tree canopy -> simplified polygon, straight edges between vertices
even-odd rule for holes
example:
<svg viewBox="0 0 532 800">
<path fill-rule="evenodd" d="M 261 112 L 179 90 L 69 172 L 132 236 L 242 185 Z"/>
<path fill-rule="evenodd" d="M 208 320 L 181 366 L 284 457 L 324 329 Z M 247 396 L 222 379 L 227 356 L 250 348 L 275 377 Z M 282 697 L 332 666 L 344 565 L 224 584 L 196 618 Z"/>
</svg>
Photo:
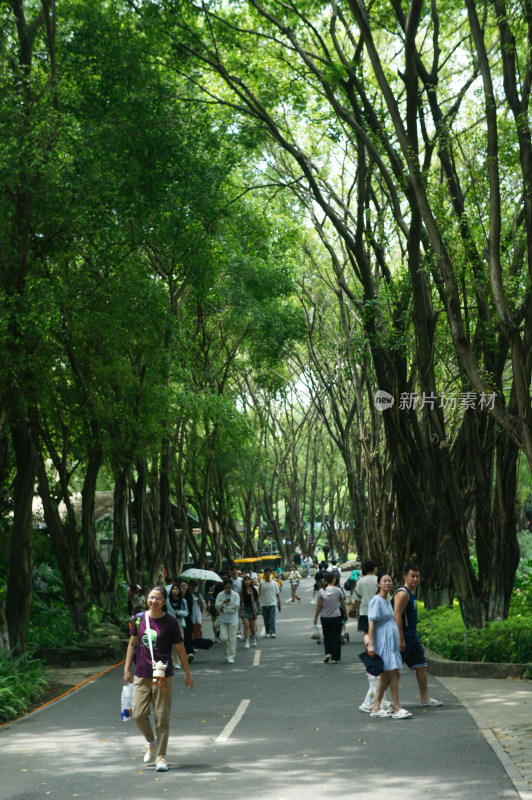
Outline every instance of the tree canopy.
<svg viewBox="0 0 532 800">
<path fill-rule="evenodd" d="M 0 478 L 4 538 L 9 545 L 7 614 L 12 647 L 24 650 L 31 597 L 33 497 L 39 494 L 75 628 L 85 630 L 90 599 L 114 613 L 118 578 L 153 581 L 162 568 L 177 576 L 187 551 L 198 564 L 260 553 L 264 536 L 272 536 L 285 560 L 314 547 L 320 530 L 343 556 L 350 542 L 362 558 L 374 557 L 398 576 L 405 561 L 416 557 L 425 572 L 426 602 L 435 605 L 457 593 L 467 626 L 507 616 L 519 551 L 516 539 L 519 459 L 532 466 L 531 350 L 532 204 L 530 4 L 441 0 L 430 3 L 293 2 L 74 2 L 65 4 L 12 0 L 3 9 L 0 69 L 0 270 L 1 275 Z M 114 491 L 113 544 L 110 564 L 102 559 L 95 522 L 95 493 L 102 481 Z M 73 493 L 82 493 L 81 519 L 74 511 Z"/>
</svg>

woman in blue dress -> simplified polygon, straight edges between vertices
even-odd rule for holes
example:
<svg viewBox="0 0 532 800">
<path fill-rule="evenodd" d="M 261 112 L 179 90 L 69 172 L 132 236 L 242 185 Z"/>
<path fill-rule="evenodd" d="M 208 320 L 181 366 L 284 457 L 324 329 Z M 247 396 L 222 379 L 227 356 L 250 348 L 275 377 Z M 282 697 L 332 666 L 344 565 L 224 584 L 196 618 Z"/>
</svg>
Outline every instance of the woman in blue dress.
<svg viewBox="0 0 532 800">
<path fill-rule="evenodd" d="M 380 677 L 371 716 L 376 717 L 386 717 L 391 716 L 395 719 L 405 719 L 412 716 L 410 712 L 401 707 L 398 690 L 399 680 L 399 672 L 402 666 L 402 660 L 399 647 L 399 632 L 395 622 L 393 608 L 388 596 L 392 588 L 392 578 L 386 573 L 378 577 L 378 592 L 370 601 L 368 609 L 368 618 L 369 624 L 367 652 L 371 658 L 377 653 L 383 659 L 384 669 Z M 381 701 L 388 686 L 390 686 L 394 707 L 394 712 L 381 708 Z"/>
</svg>

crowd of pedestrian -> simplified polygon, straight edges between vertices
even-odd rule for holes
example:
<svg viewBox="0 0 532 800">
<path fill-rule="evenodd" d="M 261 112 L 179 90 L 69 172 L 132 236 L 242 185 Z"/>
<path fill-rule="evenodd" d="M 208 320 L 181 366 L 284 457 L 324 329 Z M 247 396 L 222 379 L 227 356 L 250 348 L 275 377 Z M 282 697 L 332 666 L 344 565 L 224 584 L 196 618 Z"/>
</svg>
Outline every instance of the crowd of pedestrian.
<svg viewBox="0 0 532 800">
<path fill-rule="evenodd" d="M 244 649 L 257 647 L 258 618 L 263 617 L 265 638 L 276 638 L 276 614 L 281 611 L 281 569 L 266 567 L 261 576 L 251 567 L 242 571 L 236 564 L 228 571 L 221 570 L 220 578 L 206 583 L 204 600 L 197 580 L 183 578 L 153 587 L 145 598 L 139 585 L 131 584 L 127 594 L 130 619 L 130 636 L 124 670 L 124 682 L 131 682 L 131 668 L 134 664 L 132 716 L 146 741 L 145 763 L 155 761 L 156 771 L 167 771 L 166 750 L 168 739 L 174 669 L 183 670 L 186 686 L 193 688 L 190 666 L 198 646 L 222 645 L 226 663 L 234 665 L 237 653 L 237 640 L 244 639 Z M 316 606 L 314 612 L 314 629 L 319 637 L 318 618 L 320 622 L 325 664 L 340 664 L 343 644 L 347 641 L 346 624 L 349 616 L 356 617 L 358 630 L 362 633 L 365 651 L 359 656 L 366 666 L 369 685 L 367 693 L 359 708 L 375 718 L 407 719 L 413 714 L 401 705 L 399 697 L 399 675 L 404 662 L 416 674 L 422 707 L 440 707 L 441 702 L 431 697 L 428 688 L 427 662 L 417 631 L 417 609 L 416 592 L 420 578 L 419 566 L 409 564 L 404 569 L 404 584 L 392 594 L 392 578 L 389 573 L 379 571 L 378 564 L 370 560 L 361 565 L 357 562 L 345 584 L 341 587 L 341 574 L 336 560 L 317 562 L 304 555 L 299 566 L 308 576 L 314 566 L 312 605 Z M 293 562 L 289 571 L 290 603 L 302 602 L 297 588 L 304 577 Z M 202 628 L 204 611 L 211 616 L 214 640 L 204 638 Z M 347 611 L 346 592 L 350 592 L 351 612 Z M 152 707 L 155 721 L 154 732 L 149 719 Z"/>
</svg>

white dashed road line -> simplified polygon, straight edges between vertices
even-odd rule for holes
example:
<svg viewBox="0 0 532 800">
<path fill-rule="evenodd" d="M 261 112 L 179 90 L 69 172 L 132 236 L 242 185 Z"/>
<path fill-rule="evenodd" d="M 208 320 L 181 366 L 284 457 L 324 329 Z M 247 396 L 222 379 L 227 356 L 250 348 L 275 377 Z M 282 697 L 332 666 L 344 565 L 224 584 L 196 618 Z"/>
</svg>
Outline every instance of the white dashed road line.
<svg viewBox="0 0 532 800">
<path fill-rule="evenodd" d="M 243 699 L 239 705 L 237 710 L 232 718 L 214 742 L 219 743 L 226 742 L 230 737 L 235 728 L 245 712 L 250 702 L 250 699 Z"/>
</svg>

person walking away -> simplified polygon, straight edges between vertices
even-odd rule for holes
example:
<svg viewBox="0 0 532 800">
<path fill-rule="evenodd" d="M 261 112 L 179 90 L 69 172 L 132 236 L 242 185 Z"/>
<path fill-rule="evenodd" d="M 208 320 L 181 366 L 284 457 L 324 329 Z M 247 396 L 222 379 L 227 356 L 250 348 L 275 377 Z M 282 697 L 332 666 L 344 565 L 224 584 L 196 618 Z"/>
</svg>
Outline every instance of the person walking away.
<svg viewBox="0 0 532 800">
<path fill-rule="evenodd" d="M 310 602 L 311 604 L 315 604 L 317 601 L 317 594 L 322 585 L 323 579 L 325 572 L 322 564 L 316 564 L 316 568 L 314 576 L 313 596 Z"/>
<path fill-rule="evenodd" d="M 420 579 L 420 568 L 416 565 L 406 565 L 403 571 L 404 585 L 396 591 L 393 602 L 395 619 L 399 632 L 399 646 L 403 660 L 411 670 L 415 670 L 420 694 L 420 705 L 426 707 L 440 707 L 443 703 L 431 697 L 428 688 L 428 673 L 424 650 L 417 633 L 417 607 L 416 592 Z"/>
<path fill-rule="evenodd" d="M 156 772 L 168 771 L 166 757 L 170 726 L 173 680 L 172 649 L 176 653 L 184 671 L 185 684 L 191 691 L 194 685 L 180 628 L 176 619 L 166 611 L 166 590 L 164 586 L 156 585 L 149 592 L 147 601 L 149 609 L 142 615 L 137 628 L 136 619 L 132 623 L 124 667 L 124 682 L 128 685 L 131 681 L 131 667 L 136 653 L 136 661 L 134 670 L 132 715 L 138 728 L 145 738 L 146 744 L 144 763 L 155 762 Z M 155 683 L 153 677 L 153 662 L 162 662 L 166 665 L 165 676 L 160 683 Z M 149 718 L 152 706 L 155 720 L 155 737 Z M 151 638 L 153 657 L 148 644 Z"/>
<path fill-rule="evenodd" d="M 289 580 L 291 588 L 291 603 L 295 605 L 296 599 L 301 603 L 301 596 L 297 592 L 298 587 L 302 577 L 300 573 L 295 566 L 290 567 Z"/>
<path fill-rule="evenodd" d="M 270 568 L 264 569 L 264 577 L 259 586 L 259 597 L 261 609 L 265 627 L 265 637 L 276 638 L 276 609 L 281 606 L 280 594 L 278 585 L 276 581 L 272 580 L 272 572 Z"/>
<path fill-rule="evenodd" d="M 360 564 L 356 561 L 356 565 L 352 571 L 349 579 L 350 583 L 349 587 L 350 595 L 350 602 L 352 605 L 357 582 L 361 576 Z"/>
<path fill-rule="evenodd" d="M 373 658 L 376 653 L 383 659 L 383 671 L 379 677 L 372 709 L 370 713 L 371 717 L 387 717 L 391 716 L 395 719 L 406 719 L 413 715 L 401 706 L 399 699 L 399 677 L 402 661 L 399 649 L 399 632 L 395 622 L 393 608 L 389 598 L 389 594 L 392 588 L 392 580 L 389 574 L 385 573 L 377 578 L 378 592 L 370 601 L 368 609 L 369 624 L 367 650 L 369 656 Z M 393 712 L 387 708 L 382 707 L 381 702 L 388 685 L 391 691 L 393 706 Z"/>
<path fill-rule="evenodd" d="M 341 659 L 341 645 L 342 613 L 347 619 L 347 612 L 344 595 L 340 587 L 334 585 L 337 577 L 332 573 L 326 573 L 323 586 L 319 591 L 317 604 L 314 617 L 315 626 L 319 616 L 321 620 L 325 653 L 324 663 L 338 663 Z"/>
<path fill-rule="evenodd" d="M 330 567 L 329 566 L 328 571 L 332 572 L 336 577 L 338 587 L 341 583 L 341 572 L 338 566 L 337 567 L 337 562 L 336 560 L 332 560 Z"/>
<path fill-rule="evenodd" d="M 238 612 L 240 608 L 240 596 L 237 592 L 233 590 L 233 582 L 230 577 L 226 577 L 224 581 L 224 587 L 223 591 L 219 593 L 216 599 L 216 608 L 219 614 L 220 624 L 220 639 L 225 652 L 226 662 L 231 664 L 235 663 L 237 635 L 238 621 Z"/>
<path fill-rule="evenodd" d="M 248 574 L 243 577 L 243 586 L 241 595 L 240 615 L 243 621 L 244 637 L 244 648 L 256 647 L 257 641 L 256 637 L 257 625 L 257 617 L 260 610 L 259 594 L 255 586 L 253 585 L 251 576 Z"/>
<path fill-rule="evenodd" d="M 359 631 L 363 633 L 363 637 L 364 645 L 367 645 L 369 624 L 368 619 L 368 608 L 370 600 L 374 597 L 378 590 L 377 585 L 377 566 L 376 562 L 370 560 L 364 563 L 362 577 L 358 580 L 355 592 L 355 608 L 358 612 L 358 622 L 357 627 Z"/>
</svg>

